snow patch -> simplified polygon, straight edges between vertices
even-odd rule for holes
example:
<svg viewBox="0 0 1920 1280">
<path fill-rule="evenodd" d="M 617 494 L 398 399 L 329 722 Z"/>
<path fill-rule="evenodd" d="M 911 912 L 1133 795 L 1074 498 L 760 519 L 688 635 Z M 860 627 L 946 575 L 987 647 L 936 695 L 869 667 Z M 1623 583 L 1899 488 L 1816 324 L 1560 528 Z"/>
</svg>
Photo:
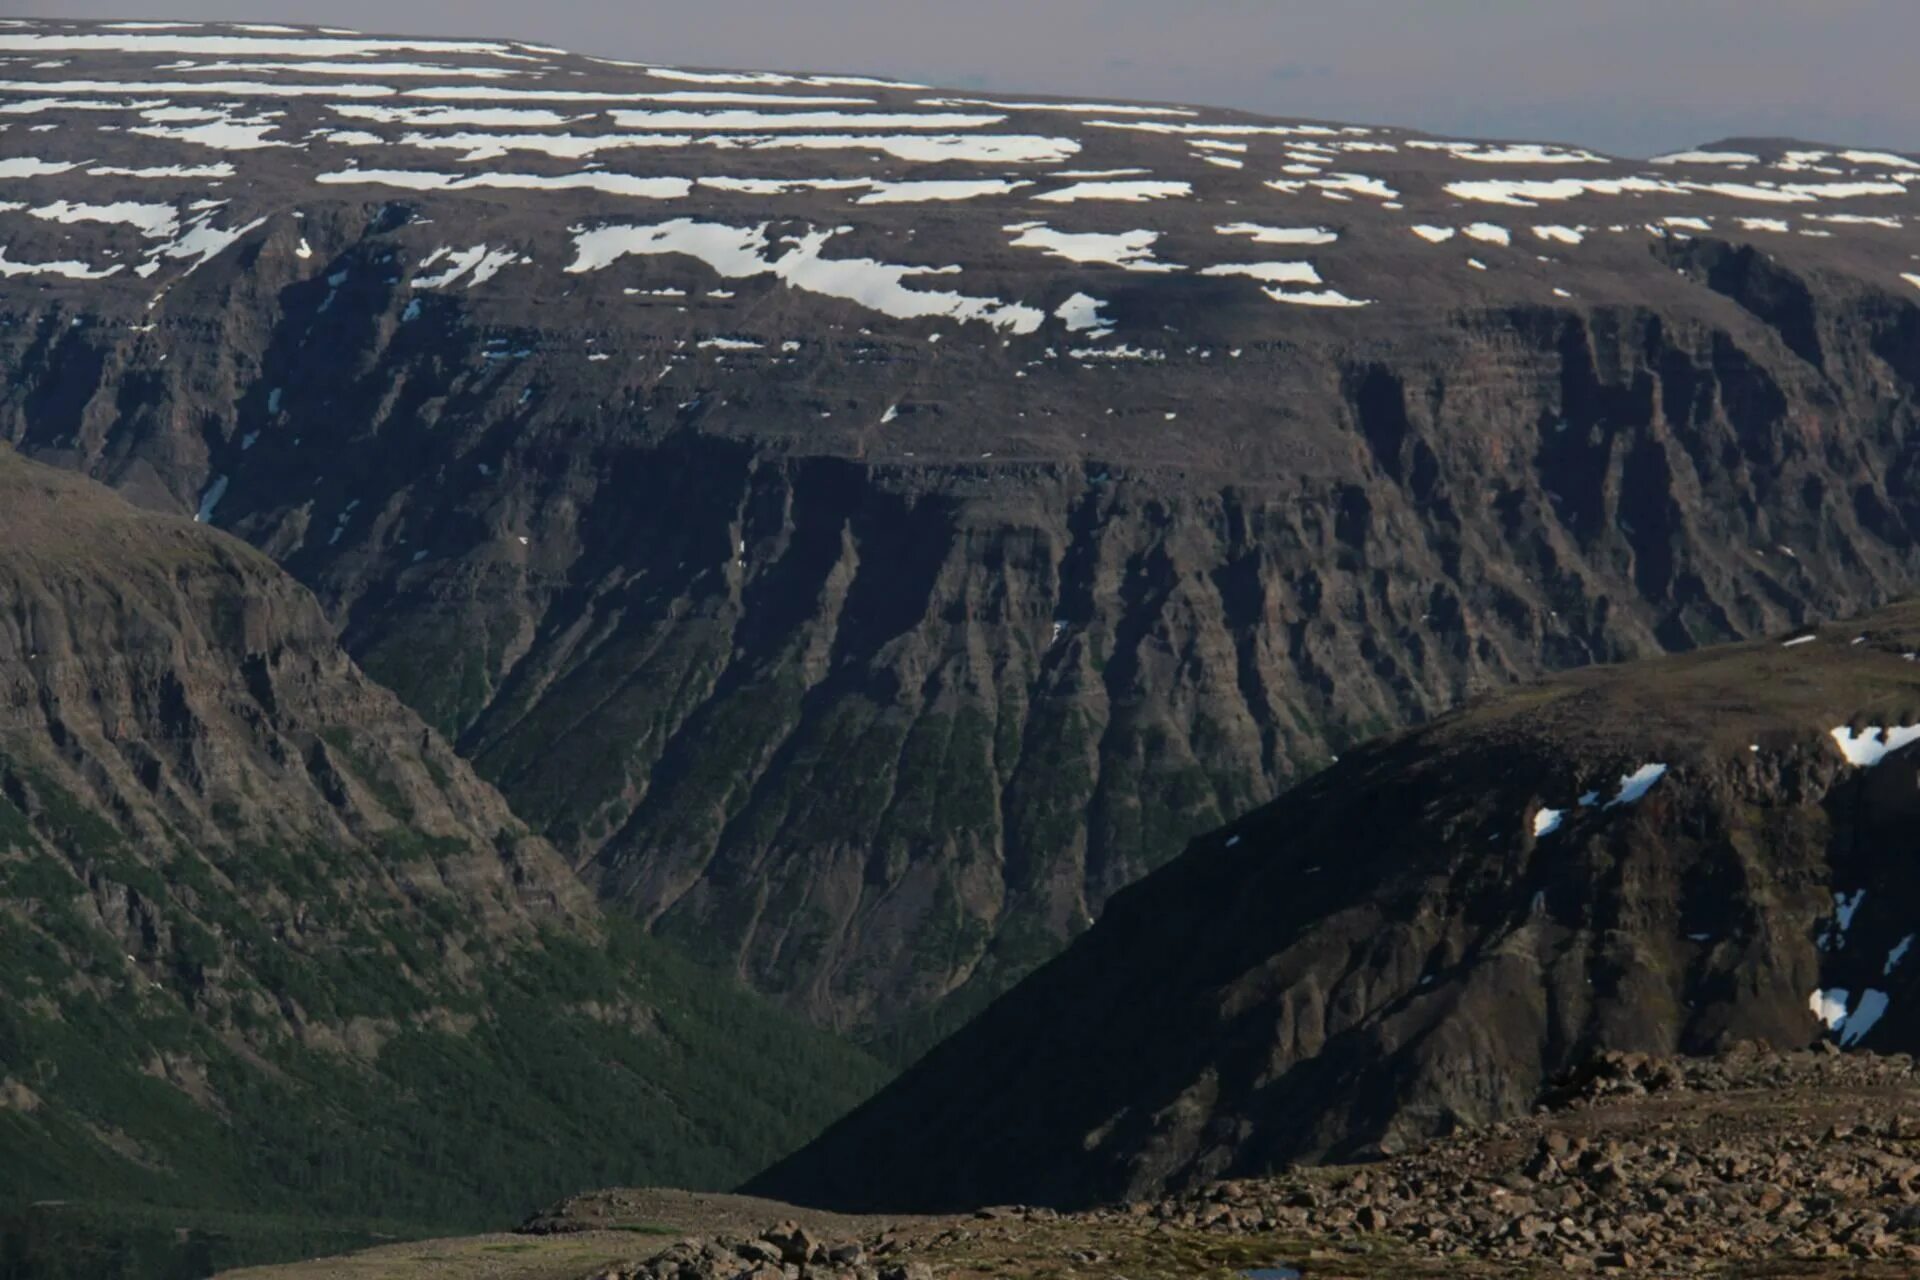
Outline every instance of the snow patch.
<svg viewBox="0 0 1920 1280">
<path fill-rule="evenodd" d="M 1249 222 L 1240 222 L 1216 226 L 1216 233 L 1224 235 L 1242 235 L 1251 237 L 1256 243 L 1319 246 L 1335 243 L 1339 238 L 1337 233 L 1324 227 L 1272 227 Z"/>
<path fill-rule="evenodd" d="M 1151 230 L 1137 230 L 1115 233 L 1081 232 L 1061 232 L 1040 223 L 1022 223 L 1004 228 L 1017 234 L 1011 243 L 1013 247 L 1037 248 L 1053 256 L 1079 263 L 1107 265 L 1134 272 L 1170 272 L 1184 269 L 1180 265 L 1161 262 L 1154 258 L 1153 248 L 1162 233 Z"/>
<path fill-rule="evenodd" d="M 1184 197 L 1192 195 L 1192 185 L 1186 181 L 1099 181 L 1083 182 L 1034 196 L 1035 201 L 1054 203 L 1070 203 L 1083 200 L 1107 200 L 1138 203 L 1150 200 Z"/>
<path fill-rule="evenodd" d="M 88 204 L 60 200 L 29 210 L 32 217 L 68 224 L 87 222 L 134 226 L 145 236 L 152 238 L 170 238 L 178 233 L 178 219 L 174 205 L 125 201 L 108 204 Z"/>
<path fill-rule="evenodd" d="M 1872 767 L 1879 764 L 1886 756 L 1920 739 L 1920 725 L 1886 727 L 1870 726 L 1856 734 L 1850 726 L 1839 726 L 1831 730 L 1831 737 L 1849 763 L 1859 767 Z"/>
<path fill-rule="evenodd" d="M 227 492 L 230 484 L 229 477 L 222 474 L 216 476 L 204 492 L 194 519 L 196 523 L 210 523 L 217 507 Z"/>
<path fill-rule="evenodd" d="M 1669 765 L 1662 763 L 1649 763 L 1641 766 L 1632 773 L 1621 777 L 1619 790 L 1615 797 L 1603 807 L 1609 809 L 1634 803 L 1643 798 L 1652 787 L 1668 773 Z"/>
<path fill-rule="evenodd" d="M 821 256 L 826 244 L 843 229 L 813 229 L 770 242 L 766 223 L 753 228 L 680 219 L 656 225 L 618 225 L 574 232 L 576 259 L 565 269 L 573 274 L 599 269 L 627 255 L 684 255 L 698 258 L 724 277 L 741 279 L 769 273 L 794 288 L 851 301 L 896 318 L 946 317 L 962 321 L 975 320 L 1022 335 L 1037 331 L 1045 317 L 1038 309 L 997 299 L 907 288 L 904 282 L 913 276 L 957 274 L 961 268 L 891 264 L 865 258 L 831 259 Z"/>
<path fill-rule="evenodd" d="M 439 250 L 421 265 L 427 265 L 445 256 L 449 264 L 443 271 L 430 276 L 416 276 L 411 283 L 415 289 L 433 289 L 445 287 L 467 275 L 466 288 L 471 289 L 491 279 L 506 267 L 524 261 L 516 251 L 509 249 L 493 250 L 483 243 L 464 249 L 451 251 Z"/>
<path fill-rule="evenodd" d="M 1078 332 L 1091 329 L 1110 329 L 1113 323 L 1099 313 L 1106 303 L 1082 292 L 1076 292 L 1059 306 L 1053 314 L 1064 323 L 1069 332 Z"/>
<path fill-rule="evenodd" d="M 1242 276 L 1277 284 L 1296 284 L 1315 285 L 1324 283 L 1312 263 L 1292 261 L 1273 261 L 1275 262 L 1217 264 L 1202 269 L 1199 274 L 1212 277 Z"/>
</svg>

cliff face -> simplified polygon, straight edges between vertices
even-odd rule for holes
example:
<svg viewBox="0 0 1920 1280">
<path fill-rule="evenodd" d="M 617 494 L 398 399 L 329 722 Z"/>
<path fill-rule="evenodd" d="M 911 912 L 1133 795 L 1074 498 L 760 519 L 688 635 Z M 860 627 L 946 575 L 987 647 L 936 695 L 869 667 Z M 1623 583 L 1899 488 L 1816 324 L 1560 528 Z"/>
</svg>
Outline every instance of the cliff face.
<svg viewBox="0 0 1920 1280">
<path fill-rule="evenodd" d="M 514 1211 L 524 1175 L 547 1187 L 586 1187 L 619 1167 L 720 1184 L 792 1143 L 857 1095 L 870 1070 L 740 999 L 620 945 L 571 870 L 440 737 L 351 663 L 311 594 L 246 545 L 180 518 L 141 513 L 85 478 L 40 467 L 0 450 L 0 960 L 0 1126 L 9 1152 L 0 1197 L 147 1201 L 197 1208 L 284 1208 L 463 1224 Z M 800 1066 L 783 1099 L 714 1108 L 687 1075 L 751 1081 L 766 1041 L 791 1043 Z M 583 1059 L 571 1072 L 541 1058 L 534 1045 Z M 482 1126 L 475 1119 L 509 1098 L 513 1110 Z"/>
<path fill-rule="evenodd" d="M 15 257 L 79 263 L 97 279 L 36 269 L 3 285 L 1 431 L 34 457 L 92 473 L 145 505 L 195 512 L 255 543 L 314 589 L 358 661 L 455 742 L 607 900 L 824 1022 L 924 1041 L 1040 962 L 1188 837 L 1268 799 L 1358 741 L 1541 671 L 1740 638 L 1880 604 L 1916 582 L 1911 432 L 1920 327 L 1907 261 L 1912 160 L 1765 144 L 1640 166 L 1557 147 L 1495 147 L 1174 107 L 950 101 L 910 86 L 619 67 L 542 50 L 415 46 L 404 57 L 445 75 L 403 82 L 368 69 L 329 97 L 284 61 L 232 93 L 259 104 L 262 147 L 220 156 L 98 100 L 85 112 L 24 88 L 8 91 L 60 129 L 36 135 Z M 155 58 L 194 55 L 193 34 L 138 39 L 56 24 L 5 40 L 74 58 L 99 83 L 151 83 Z M 172 209 L 174 240 L 63 213 L 112 200 Z M 306 34 L 252 57 L 398 58 L 379 41 Z"/>
<path fill-rule="evenodd" d="M 1501 695 L 1421 729 L 1365 747 L 1266 808 L 1196 842 L 1181 858 L 1116 896 L 1100 924 L 811 1147 L 752 1183 L 752 1190 L 832 1207 L 901 1210 L 1002 1202 L 1084 1204 L 1155 1195 L 1214 1177 L 1260 1174 L 1293 1161 L 1393 1154 L 1431 1136 L 1527 1114 L 1550 1079 L 1602 1051 L 1703 1055 L 1752 1039 L 1791 1049 L 1822 1038 L 1883 1052 L 1910 1052 L 1916 1043 L 1910 837 L 1920 763 L 1910 748 L 1920 716 L 1920 610 L 1905 605 L 1789 643 L 1773 641 L 1578 673 Z"/>
</svg>

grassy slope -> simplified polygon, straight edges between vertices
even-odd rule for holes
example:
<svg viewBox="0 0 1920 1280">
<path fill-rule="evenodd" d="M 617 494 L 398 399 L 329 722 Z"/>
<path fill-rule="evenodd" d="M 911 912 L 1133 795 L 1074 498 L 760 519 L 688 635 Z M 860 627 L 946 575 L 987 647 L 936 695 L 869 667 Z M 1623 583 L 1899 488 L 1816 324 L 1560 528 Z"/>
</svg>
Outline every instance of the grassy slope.
<svg viewBox="0 0 1920 1280">
<path fill-rule="evenodd" d="M 874 1088 L 884 1073 L 874 1060 L 592 911 L 562 865 L 416 720 L 351 670 L 304 591 L 242 544 L 188 523 L 141 513 L 87 482 L 0 452 L 0 812 L 0 1277 L 34 1273 L 24 1256 L 69 1258 L 83 1275 L 164 1276 L 181 1257 L 174 1228 L 207 1227 L 216 1263 L 342 1247 L 380 1236 L 498 1227 L 565 1193 L 620 1181 L 728 1187 L 803 1140 Z M 21 1206 L 50 1199 L 74 1203 L 21 1216 Z"/>
</svg>

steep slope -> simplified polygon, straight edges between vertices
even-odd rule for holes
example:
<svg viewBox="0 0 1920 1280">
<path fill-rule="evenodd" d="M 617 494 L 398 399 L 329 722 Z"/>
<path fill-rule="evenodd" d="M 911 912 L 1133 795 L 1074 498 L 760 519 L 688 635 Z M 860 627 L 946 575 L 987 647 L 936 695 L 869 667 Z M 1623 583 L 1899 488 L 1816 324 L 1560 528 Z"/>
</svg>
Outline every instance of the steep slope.
<svg viewBox="0 0 1920 1280">
<path fill-rule="evenodd" d="M 1516 691 L 1362 750 L 1117 895 L 1095 928 L 819 1141 L 751 1184 L 753 1191 L 836 1208 L 918 1209 L 1009 1202 L 1084 1204 L 1153 1194 L 1213 1176 L 1265 1173 L 1290 1161 L 1393 1153 L 1415 1139 L 1526 1114 L 1548 1078 L 1603 1050 L 1703 1054 L 1749 1038 L 1791 1049 L 1827 1036 L 1842 1045 L 1910 1053 L 1920 1041 L 1912 824 L 1919 807 L 1920 693 L 1920 605 L 1906 605 L 1815 634 L 1577 673 Z"/>
<path fill-rule="evenodd" d="M 1267 799 L 1350 744 L 1541 671 L 1756 635 L 1881 604 L 1920 582 L 1911 440 L 1920 340 L 1912 186 L 1920 161 L 1773 141 L 1638 164 L 1547 144 L 1486 144 L 1166 105 L 965 98 L 892 82 L 619 65 L 535 46 L 185 26 L 163 30 L 41 22 L 1 31 L 4 191 L 0 435 L 166 509 L 197 512 L 263 548 L 316 590 L 355 656 L 456 743 L 611 901 L 820 1020 L 917 1037 L 960 1016 L 1049 954 L 1183 839 Z"/>
<path fill-rule="evenodd" d="M 615 936 L 569 869 L 436 734 L 354 667 L 310 594 L 245 544 L 181 518 L 141 513 L 87 479 L 37 466 L 0 447 L 0 1016 L 0 1204 L 51 1199 L 388 1218 L 438 1225 L 504 1221 L 552 1188 L 579 1188 L 626 1176 L 720 1185 L 803 1139 L 876 1078 L 865 1060 L 707 978 Z"/>
</svg>

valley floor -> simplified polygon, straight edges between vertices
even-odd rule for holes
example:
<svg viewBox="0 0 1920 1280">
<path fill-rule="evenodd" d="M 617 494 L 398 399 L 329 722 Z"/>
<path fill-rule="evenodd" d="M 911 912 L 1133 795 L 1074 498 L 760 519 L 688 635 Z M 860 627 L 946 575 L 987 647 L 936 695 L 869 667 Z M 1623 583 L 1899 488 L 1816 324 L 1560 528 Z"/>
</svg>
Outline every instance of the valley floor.
<svg viewBox="0 0 1920 1280">
<path fill-rule="evenodd" d="M 1614 1053 L 1597 1059 L 1526 1120 L 1463 1133 L 1370 1165 L 1292 1170 L 1274 1177 L 1223 1182 L 1163 1200 L 1071 1214 L 1004 1206 L 962 1216 L 845 1217 L 752 1198 L 624 1189 L 575 1198 L 532 1220 L 519 1233 L 393 1246 L 341 1258 L 230 1273 L 235 1280 L 707 1280 L 811 1276 L 847 1280 L 1237 1276 L 1285 1266 L 1312 1280 L 1436 1277 L 1529 1279 L 1589 1275 L 1908 1278 L 1920 1271 L 1920 1078 L 1910 1057 L 1742 1049 L 1715 1059 L 1660 1059 Z"/>
</svg>

